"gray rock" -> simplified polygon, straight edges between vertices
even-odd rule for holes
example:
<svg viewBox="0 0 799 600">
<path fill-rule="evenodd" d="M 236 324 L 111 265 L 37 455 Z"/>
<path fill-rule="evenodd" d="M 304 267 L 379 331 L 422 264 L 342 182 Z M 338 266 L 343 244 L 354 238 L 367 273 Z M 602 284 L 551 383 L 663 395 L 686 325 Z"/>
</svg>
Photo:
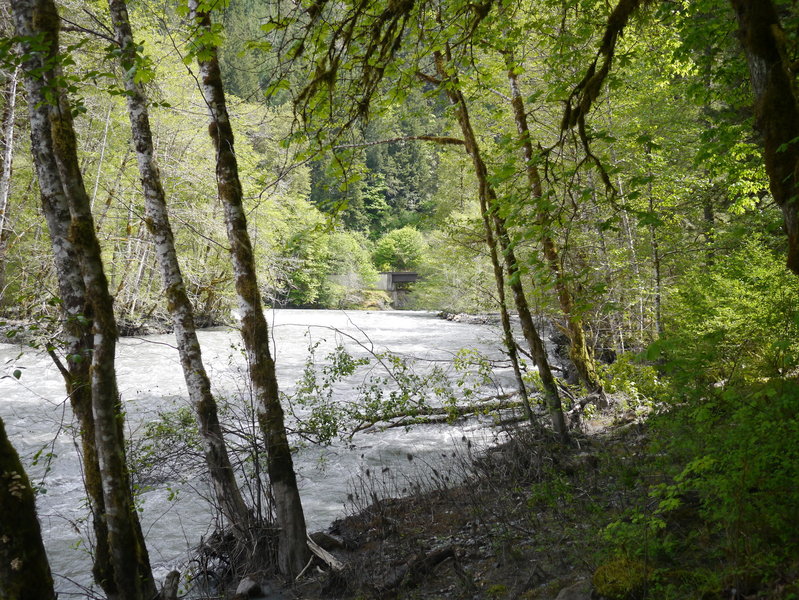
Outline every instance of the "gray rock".
<svg viewBox="0 0 799 600">
<path fill-rule="evenodd" d="M 562 589 L 557 596 L 555 600 L 591 600 L 591 585 L 589 580 L 582 580 Z"/>
</svg>

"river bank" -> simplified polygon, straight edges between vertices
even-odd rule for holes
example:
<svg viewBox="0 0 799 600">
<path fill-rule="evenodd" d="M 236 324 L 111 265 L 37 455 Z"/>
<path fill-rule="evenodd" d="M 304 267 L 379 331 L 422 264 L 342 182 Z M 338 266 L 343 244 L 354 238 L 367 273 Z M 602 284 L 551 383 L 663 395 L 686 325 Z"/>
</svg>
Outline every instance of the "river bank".
<svg viewBox="0 0 799 600">
<path fill-rule="evenodd" d="M 346 517 L 335 521 L 326 532 L 311 537 L 330 554 L 327 561 L 317 560 L 292 586 L 280 587 L 276 582 L 260 581 L 257 572 L 248 576 L 239 590 L 249 589 L 252 598 L 322 600 L 334 598 L 495 599 L 588 600 L 609 589 L 602 581 L 601 563 L 607 560 L 601 534 L 604 527 L 641 499 L 642 491 L 628 484 L 628 470 L 637 464 L 642 468 L 647 432 L 645 422 L 623 411 L 617 402 L 573 433 L 573 444 L 565 448 L 544 431 L 522 426 L 507 431 L 507 440 L 487 450 L 464 449 L 452 454 L 439 469 L 421 470 L 404 497 L 382 497 L 386 479 L 378 473 L 365 473 L 358 493 L 349 497 Z M 632 568 L 625 572 L 629 580 L 617 584 L 628 588 L 621 597 L 636 597 L 642 581 Z"/>
<path fill-rule="evenodd" d="M 348 516 L 335 522 L 325 535 L 313 536 L 336 560 L 316 561 L 294 585 L 281 588 L 267 582 L 263 599 L 304 600 L 356 599 L 473 600 L 645 600 L 682 599 L 725 600 L 789 600 L 799 595 L 799 562 L 781 564 L 772 571 L 754 563 L 746 576 L 732 566 L 723 549 L 723 540 L 709 533 L 711 526 L 699 497 L 690 492 L 676 497 L 669 512 L 658 513 L 657 490 L 672 482 L 663 466 L 681 459 L 655 452 L 657 432 L 642 414 L 633 414 L 615 397 L 607 408 L 582 424 L 567 448 L 557 443 L 548 434 L 522 426 L 508 432 L 508 440 L 483 452 L 467 452 L 452 457 L 447 467 L 422 477 L 414 494 L 371 501 L 368 490 L 380 482 L 365 482 L 363 497 L 350 499 Z M 626 528 L 640 526 L 641 513 L 653 519 L 648 534 L 625 537 Z M 656 540 L 671 540 L 671 553 L 646 551 Z"/>
</svg>

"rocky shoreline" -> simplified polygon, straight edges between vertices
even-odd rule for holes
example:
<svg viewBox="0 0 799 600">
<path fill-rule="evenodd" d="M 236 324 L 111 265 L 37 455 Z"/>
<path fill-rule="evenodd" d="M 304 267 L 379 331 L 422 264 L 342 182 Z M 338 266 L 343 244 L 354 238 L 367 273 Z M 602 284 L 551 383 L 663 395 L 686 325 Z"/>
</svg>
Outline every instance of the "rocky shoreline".
<svg viewBox="0 0 799 600">
<path fill-rule="evenodd" d="M 495 325 L 500 323 L 500 317 L 498 313 L 478 313 L 474 314 L 468 313 L 452 313 L 443 311 L 438 313 L 438 317 L 444 320 L 461 323 L 481 325 Z"/>
</svg>

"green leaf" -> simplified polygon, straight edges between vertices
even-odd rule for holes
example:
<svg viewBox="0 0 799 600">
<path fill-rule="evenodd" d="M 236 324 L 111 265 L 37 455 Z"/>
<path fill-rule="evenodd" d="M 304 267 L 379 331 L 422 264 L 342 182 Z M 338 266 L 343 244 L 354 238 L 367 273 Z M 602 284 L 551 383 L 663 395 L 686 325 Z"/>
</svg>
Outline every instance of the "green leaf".
<svg viewBox="0 0 799 600">
<path fill-rule="evenodd" d="M 796 137 L 786 142 L 777 147 L 777 152 L 780 153 L 787 151 L 789 147 L 799 141 L 799 137 Z"/>
<path fill-rule="evenodd" d="M 659 340 L 650 344 L 646 350 L 645 356 L 648 361 L 653 361 L 657 360 L 662 357 L 664 349 L 664 343 Z"/>
</svg>

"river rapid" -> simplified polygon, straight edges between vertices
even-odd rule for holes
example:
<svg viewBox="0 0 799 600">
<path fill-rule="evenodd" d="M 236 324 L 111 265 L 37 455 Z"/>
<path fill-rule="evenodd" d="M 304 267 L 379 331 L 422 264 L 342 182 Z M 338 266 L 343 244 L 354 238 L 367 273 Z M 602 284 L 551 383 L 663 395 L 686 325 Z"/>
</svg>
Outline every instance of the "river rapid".
<svg viewBox="0 0 799 600">
<path fill-rule="evenodd" d="M 58 370 L 46 354 L 11 344 L 0 344 L 0 356 L 6 377 L 0 380 L 0 416 L 32 479 L 42 490 L 37 502 L 45 542 L 60 598 L 87 596 L 80 586 L 91 586 L 90 561 L 86 548 L 87 510 L 74 437 L 73 419 Z M 340 343 L 355 356 L 367 356 L 366 347 L 417 359 L 417 369 L 430 364 L 446 365 L 460 348 L 476 349 L 491 360 L 502 361 L 496 327 L 445 321 L 431 313 L 402 311 L 369 312 L 280 309 L 269 312 L 274 353 L 281 390 L 291 394 L 301 376 L 310 344 L 318 343 L 317 361 Z M 494 442 L 497 434 L 489 418 L 462 421 L 453 425 L 429 425 L 362 432 L 350 440 L 323 447 L 304 445 L 299 448 L 294 458 L 309 530 L 323 529 L 345 512 L 345 500 L 365 473 L 392 473 L 400 483 L 420 469 L 451 460 L 452 453 L 462 452 L 465 441 L 479 448 Z M 117 372 L 129 436 L 135 438 L 158 413 L 189 405 L 173 335 L 121 339 L 117 354 Z M 189 550 L 212 528 L 212 511 L 206 499 L 210 491 L 202 479 L 182 483 L 166 482 L 141 495 L 141 516 L 153 568 L 158 578 L 186 563 Z M 218 397 L 241 398 L 246 388 L 245 365 L 239 332 L 228 327 L 199 331 L 205 364 Z M 495 387 L 483 390 L 486 396 L 513 389 L 511 369 L 495 368 Z M 336 398 L 351 399 L 363 377 L 336 385 Z M 19 379 L 9 375 L 19 369 Z"/>
</svg>

